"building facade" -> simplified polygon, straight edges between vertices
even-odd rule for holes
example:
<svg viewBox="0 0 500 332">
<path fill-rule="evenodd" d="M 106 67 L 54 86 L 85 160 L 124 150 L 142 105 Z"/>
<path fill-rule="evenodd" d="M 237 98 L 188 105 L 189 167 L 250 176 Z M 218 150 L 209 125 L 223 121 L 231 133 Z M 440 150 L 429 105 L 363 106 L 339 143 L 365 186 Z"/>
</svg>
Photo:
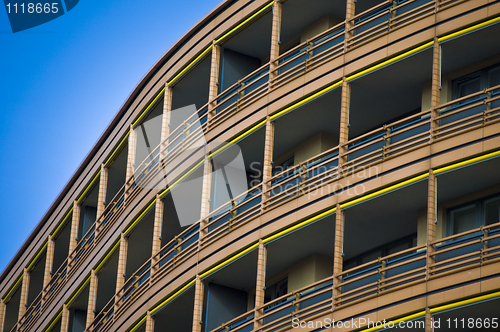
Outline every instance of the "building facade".
<svg viewBox="0 0 500 332">
<path fill-rule="evenodd" d="M 401 330 L 443 330 L 498 331 L 500 298 L 500 120 L 500 1 L 490 0 L 233 0 L 227 0 L 211 11 L 166 52 L 144 77 L 41 221 L 0 278 L 0 331 L 88 332 L 123 331 L 334 331 L 383 330 L 382 321 L 398 324 Z M 223 168 L 217 168 L 214 158 L 228 154 L 228 145 L 235 145 L 243 158 L 245 191 L 233 195 Z M 184 192 L 182 217 L 176 194 Z M 185 110 L 194 109 L 188 116 L 178 116 Z"/>
</svg>

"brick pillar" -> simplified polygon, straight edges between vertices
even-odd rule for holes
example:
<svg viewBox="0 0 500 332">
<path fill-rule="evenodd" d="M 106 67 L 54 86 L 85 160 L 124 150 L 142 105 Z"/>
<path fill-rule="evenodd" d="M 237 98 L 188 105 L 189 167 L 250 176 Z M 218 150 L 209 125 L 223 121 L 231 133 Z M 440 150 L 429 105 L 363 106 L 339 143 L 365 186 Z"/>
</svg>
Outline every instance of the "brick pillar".
<svg viewBox="0 0 500 332">
<path fill-rule="evenodd" d="M 125 280 L 126 264 L 127 259 L 128 243 L 128 238 L 123 235 L 123 233 L 122 232 L 120 241 L 119 258 L 117 272 L 117 276 L 115 296 L 117 296 L 116 300 L 117 300 L 118 300 L 119 293 L 124 284 Z M 115 300 L 115 305 L 120 305 L 116 302 Z"/>
<path fill-rule="evenodd" d="M 206 234 L 206 230 L 202 232 L 201 228 L 205 226 L 209 221 L 206 219 L 210 212 L 211 191 L 212 175 L 212 162 L 205 155 L 203 178 L 202 194 L 201 207 L 201 211 L 200 216 L 201 220 L 200 225 L 200 241 Z"/>
<path fill-rule="evenodd" d="M 432 323 L 432 315 L 430 312 L 430 308 L 426 307 L 425 322 L 425 332 L 433 332 Z"/>
<path fill-rule="evenodd" d="M 204 284 L 202 280 L 201 281 L 198 275 L 196 277 L 195 291 L 194 308 L 193 317 L 192 332 L 201 332 L 202 323 L 202 315 L 204 296 Z"/>
<path fill-rule="evenodd" d="M 355 0 L 347 0 L 346 5 L 346 16 L 345 35 L 344 48 L 344 52 L 346 52 L 348 48 L 348 39 L 352 38 L 354 33 L 350 30 L 353 26 L 352 19 L 355 15 Z"/>
<path fill-rule="evenodd" d="M 73 206 L 72 216 L 71 229 L 69 245 L 68 269 L 69 270 L 71 264 L 73 259 L 72 254 L 75 249 L 78 242 L 78 236 L 80 213 L 80 206 L 75 199 Z"/>
<path fill-rule="evenodd" d="M 265 207 L 265 201 L 270 197 L 270 193 L 267 193 L 267 190 L 271 188 L 271 186 L 269 182 L 272 176 L 272 170 L 273 166 L 272 163 L 273 159 L 274 137 L 274 123 L 270 121 L 270 117 L 267 115 L 265 133 L 264 158 L 263 164 L 262 185 L 262 191 L 263 193 L 261 207 L 263 210 Z"/>
<path fill-rule="evenodd" d="M 91 274 L 91 276 L 89 286 L 89 292 L 88 305 L 86 321 L 86 325 L 87 329 L 89 329 L 95 317 L 95 312 L 97 296 L 97 288 L 98 278 L 96 274 L 94 269 L 92 269 Z"/>
<path fill-rule="evenodd" d="M 347 157 L 345 155 L 347 152 L 347 147 L 342 145 L 348 141 L 349 137 L 349 120 L 350 98 L 350 85 L 344 77 L 342 82 L 341 103 L 340 125 L 339 136 L 339 171 L 341 171 L 341 165 L 347 161 Z"/>
<path fill-rule="evenodd" d="M 160 160 L 163 160 L 166 156 L 166 151 L 168 143 L 168 138 L 170 134 L 170 130 L 176 128 L 170 128 L 171 121 L 172 101 L 172 89 L 165 83 L 164 103 L 163 108 L 162 124 L 161 131 L 161 137 Z"/>
<path fill-rule="evenodd" d="M 258 254 L 257 271 L 256 285 L 255 304 L 254 325 L 254 329 L 257 329 L 261 327 L 263 323 L 261 317 L 263 313 L 263 309 L 256 309 L 264 304 L 266 275 L 267 259 L 267 249 L 263 244 L 262 240 L 259 240 Z"/>
<path fill-rule="evenodd" d="M 69 332 L 69 322 L 70 314 L 69 310 L 66 305 L 67 304 L 63 304 L 63 309 L 61 319 L 61 328 L 60 332 Z"/>
<path fill-rule="evenodd" d="M 150 311 L 147 312 L 146 320 L 146 324 L 145 331 L 148 332 L 153 332 L 154 330 L 154 318 L 155 317 L 151 316 Z"/>
<path fill-rule="evenodd" d="M 427 278 L 430 277 L 430 267 L 429 265 L 435 263 L 435 257 L 429 255 L 434 252 L 434 248 L 431 244 L 436 238 L 436 212 L 437 189 L 436 182 L 437 180 L 432 170 L 429 171 L 428 186 L 428 194 L 427 217 Z"/>
<path fill-rule="evenodd" d="M 156 269 L 157 259 L 153 257 L 160 251 L 161 247 L 161 238 L 163 223 L 163 219 L 164 203 L 160 198 L 158 194 L 156 195 L 155 212 L 155 216 L 153 233 L 152 250 L 152 255 L 153 259 L 151 264 L 153 273 Z"/>
<path fill-rule="evenodd" d="M 128 138 L 128 149 L 127 160 L 126 177 L 125 198 L 127 198 L 129 189 L 132 183 L 131 177 L 133 177 L 134 173 L 134 167 L 136 151 L 136 134 L 134 129 L 132 125 L 130 125 L 130 130 Z"/>
<path fill-rule="evenodd" d="M 109 202 L 105 202 L 106 198 L 107 191 L 108 171 L 108 169 L 103 165 L 105 164 L 101 164 L 101 169 L 99 183 L 98 201 L 97 205 L 96 224 L 96 229 L 98 229 L 100 222 L 100 217 L 104 211 L 105 206 L 104 203 L 108 203 Z"/>
<path fill-rule="evenodd" d="M 332 308 L 334 311 L 336 304 L 335 297 L 342 293 L 336 288 L 342 281 L 342 277 L 337 275 L 343 271 L 343 253 L 344 231 L 344 214 L 340 208 L 340 204 L 337 204 L 336 211 L 336 218 L 334 236 L 334 250 L 333 273 L 333 297 L 332 299 L 333 303 Z"/>
<path fill-rule="evenodd" d="M 441 80 L 441 49 L 437 38 L 436 36 L 434 40 L 433 53 L 432 71 L 431 94 L 431 142 L 434 135 L 434 131 L 438 126 L 438 120 L 434 119 L 440 114 L 436 109 L 440 104 Z"/>
<path fill-rule="evenodd" d="M 28 268 L 24 268 L 24 271 L 22 281 L 20 300 L 20 304 L 19 308 L 18 319 L 19 320 L 23 317 L 26 311 L 27 305 L 27 299 L 29 290 L 30 276 L 30 272 L 26 269 Z"/>
<path fill-rule="evenodd" d="M 219 74 L 220 66 L 220 45 L 216 44 L 214 39 L 213 44 L 211 62 L 210 82 L 209 89 L 209 93 L 208 116 L 208 120 L 207 122 L 210 127 L 211 118 L 215 115 L 216 111 L 216 106 L 217 102 L 215 99 L 219 91 L 219 78 L 220 72 Z"/>
<path fill-rule="evenodd" d="M 46 253 L 46 258 L 44 275 L 43 286 L 42 302 L 45 295 L 45 289 L 46 287 L 49 283 L 52 277 L 53 264 L 54 254 L 55 243 L 51 235 L 49 235 L 48 238 Z"/>
<path fill-rule="evenodd" d="M 0 331 L 4 331 L 5 316 L 6 310 L 6 304 L 4 301 L 0 300 Z"/>
<path fill-rule="evenodd" d="M 280 41 L 281 29 L 281 17 L 282 11 L 281 2 L 278 0 L 274 0 L 273 9 L 272 35 L 271 37 L 270 60 L 270 77 L 269 81 L 271 85 L 273 79 L 277 76 L 277 72 L 274 71 L 278 65 L 277 60 L 279 56 Z"/>
</svg>

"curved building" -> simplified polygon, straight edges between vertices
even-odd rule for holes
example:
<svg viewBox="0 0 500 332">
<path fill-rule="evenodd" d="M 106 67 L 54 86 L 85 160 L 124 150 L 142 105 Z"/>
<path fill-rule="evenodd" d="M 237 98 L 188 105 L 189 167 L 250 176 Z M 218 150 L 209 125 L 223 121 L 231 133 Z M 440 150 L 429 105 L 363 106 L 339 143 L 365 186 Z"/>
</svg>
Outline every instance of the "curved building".
<svg viewBox="0 0 500 332">
<path fill-rule="evenodd" d="M 129 331 L 221 332 L 226 331 L 377 331 L 394 324 L 401 330 L 499 331 L 500 279 L 500 65 L 500 0 L 226 0 L 204 17 L 158 60 L 130 95 L 114 119 L 0 278 L 0 331 L 84 332 Z"/>
</svg>

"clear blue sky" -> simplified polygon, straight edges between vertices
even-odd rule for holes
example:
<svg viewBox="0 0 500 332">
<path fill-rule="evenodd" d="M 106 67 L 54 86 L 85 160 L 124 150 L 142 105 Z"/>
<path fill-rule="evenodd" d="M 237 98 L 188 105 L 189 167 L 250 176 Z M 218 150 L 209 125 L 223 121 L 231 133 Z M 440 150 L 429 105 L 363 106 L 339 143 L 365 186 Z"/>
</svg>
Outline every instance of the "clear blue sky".
<svg viewBox="0 0 500 332">
<path fill-rule="evenodd" d="M 0 227 L 1 234 L 0 249 L 0 271 L 2 271 L 43 216 L 141 78 L 170 46 L 201 18 L 218 4 L 220 0 L 163 1 L 115 0 L 80 0 L 79 4 L 68 13 L 50 22 L 31 29 L 13 34 L 9 24 L 5 7 L 0 8 Z"/>
</svg>

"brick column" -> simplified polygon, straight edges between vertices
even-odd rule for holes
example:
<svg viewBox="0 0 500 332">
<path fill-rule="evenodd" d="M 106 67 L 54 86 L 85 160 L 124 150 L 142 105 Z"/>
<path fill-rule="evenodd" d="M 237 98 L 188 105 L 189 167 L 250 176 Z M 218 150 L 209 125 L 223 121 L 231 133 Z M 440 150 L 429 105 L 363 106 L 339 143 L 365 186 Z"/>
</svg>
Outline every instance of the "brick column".
<svg viewBox="0 0 500 332">
<path fill-rule="evenodd" d="M 104 164 L 101 164 L 101 169 L 99 183 L 98 201 L 97 205 L 96 224 L 96 230 L 98 229 L 100 222 L 100 217 L 104 211 L 105 205 L 104 205 L 106 198 L 107 190 L 108 172 L 108 168 L 105 167 Z"/>
<path fill-rule="evenodd" d="M 124 284 L 125 280 L 126 264 L 127 259 L 128 243 L 128 238 L 123 235 L 122 232 L 120 241 L 119 258 L 117 272 L 116 289 L 115 294 L 116 297 L 115 306 L 120 305 L 117 303 L 118 299 L 119 293 Z"/>
<path fill-rule="evenodd" d="M 270 56 L 270 77 L 269 81 L 271 85 L 273 80 L 277 76 L 277 72 L 274 72 L 274 70 L 278 65 L 277 60 L 279 56 L 280 41 L 281 29 L 281 21 L 282 11 L 281 2 L 278 0 L 274 0 L 273 9 L 272 7 L 273 12 L 272 33 L 271 39 Z"/>
<path fill-rule="evenodd" d="M 128 148 L 127 161 L 126 176 L 125 199 L 127 198 L 130 185 L 130 179 L 134 174 L 134 167 L 136 151 L 136 134 L 134 129 L 132 125 L 130 125 L 130 129 L 128 139 Z"/>
<path fill-rule="evenodd" d="M 163 108 L 162 124 L 161 131 L 161 136 L 160 143 L 161 141 L 160 154 L 160 160 L 163 160 L 166 156 L 166 151 L 168 143 L 167 139 L 170 134 L 170 130 L 176 128 L 170 128 L 171 121 L 172 101 L 172 89 L 165 83 L 164 103 Z"/>
<path fill-rule="evenodd" d="M 349 30 L 353 27 L 353 25 L 351 21 L 352 19 L 355 15 L 355 0 L 347 0 L 346 5 L 346 19 L 345 32 L 344 51 L 345 53 L 348 49 L 348 45 L 347 40 L 353 37 L 353 33 Z"/>
<path fill-rule="evenodd" d="M 153 332 L 154 330 L 154 318 L 155 317 L 151 316 L 150 311 L 147 312 L 146 320 L 146 324 L 145 331 L 148 332 Z"/>
<path fill-rule="evenodd" d="M 27 304 L 27 300 L 29 289 L 30 278 L 30 274 L 26 267 L 24 270 L 22 281 L 20 300 L 18 319 L 19 320 L 23 317 L 26 311 Z"/>
<path fill-rule="evenodd" d="M 345 154 L 347 151 L 347 147 L 343 146 L 344 143 L 348 142 L 349 136 L 349 122 L 350 100 L 350 85 L 344 77 L 342 82 L 341 103 L 340 125 L 339 136 L 339 171 L 341 171 L 341 165 L 347 161 Z"/>
<path fill-rule="evenodd" d="M 68 271 L 73 259 L 71 255 L 76 247 L 78 240 L 79 221 L 80 217 L 80 206 L 75 199 L 73 206 L 72 217 L 71 228 L 69 246 Z"/>
<path fill-rule="evenodd" d="M 153 273 L 156 269 L 155 266 L 157 263 L 157 259 L 153 257 L 160 251 L 161 247 L 161 238 L 163 223 L 163 219 L 164 203 L 160 198 L 158 194 L 156 195 L 155 212 L 155 216 L 153 233 L 152 250 L 152 255 L 153 259 L 151 263 Z"/>
<path fill-rule="evenodd" d="M 4 301 L 2 300 L 0 300 L 0 331 L 4 331 L 5 316 L 6 310 L 6 305 Z"/>
<path fill-rule="evenodd" d="M 98 278 L 96 274 L 94 269 L 92 269 L 91 274 L 91 276 L 89 286 L 89 292 L 88 305 L 86 321 L 86 328 L 89 329 L 95 317 L 95 312 L 97 296 L 96 291 L 97 293 L 97 288 Z"/>
<path fill-rule="evenodd" d="M 54 253 L 55 244 L 53 239 L 51 235 L 49 235 L 48 238 L 46 253 L 46 258 L 44 275 L 43 286 L 42 302 L 45 295 L 45 289 L 46 287 L 49 283 L 52 277 L 52 276 Z"/>
<path fill-rule="evenodd" d="M 198 275 L 196 277 L 195 289 L 194 310 L 193 315 L 192 332 L 201 332 L 202 323 L 201 325 L 202 318 L 202 314 L 204 297 L 204 284 L 202 280 L 201 281 Z"/>
<path fill-rule="evenodd" d="M 203 178 L 202 194 L 201 207 L 201 211 L 200 216 L 201 220 L 200 224 L 200 241 L 206 234 L 206 230 L 204 231 L 201 230 L 209 221 L 206 219 L 210 212 L 211 193 L 212 173 L 212 162 L 205 155 Z"/>
<path fill-rule="evenodd" d="M 434 119 L 440 114 L 436 109 L 440 104 L 441 80 L 441 49 L 437 38 L 436 36 L 434 40 L 433 53 L 432 71 L 431 94 L 431 143 L 435 132 L 434 134 L 434 130 L 438 127 L 438 120 Z"/>
<path fill-rule="evenodd" d="M 332 299 L 333 303 L 332 308 L 334 311 L 336 304 L 335 297 L 342 293 L 336 288 L 342 281 L 342 277 L 337 275 L 343 271 L 343 253 L 344 231 L 344 214 L 340 208 L 340 204 L 337 204 L 336 213 L 336 218 L 334 236 L 334 250 L 333 273 L 333 286 Z"/>
<path fill-rule="evenodd" d="M 434 252 L 434 248 L 431 244 L 436 238 L 436 212 L 437 189 L 436 182 L 437 180 L 432 170 L 429 171 L 428 186 L 428 194 L 427 217 L 427 274 L 426 278 L 430 278 L 430 264 L 435 263 L 435 257 L 429 255 Z"/>
<path fill-rule="evenodd" d="M 260 328 L 263 324 L 261 317 L 263 313 L 263 309 L 256 309 L 264 304 L 266 275 L 267 259 L 267 249 L 264 245 L 261 239 L 259 240 L 258 255 L 257 268 L 256 287 L 255 302 L 254 325 L 254 329 Z"/>
<path fill-rule="evenodd" d="M 270 183 L 268 183 L 272 177 L 272 170 L 273 166 L 272 164 L 273 160 L 274 138 L 274 123 L 270 121 L 270 117 L 267 115 L 265 132 L 264 159 L 263 163 L 262 186 L 262 198 L 261 209 L 263 210 L 265 207 L 265 201 L 270 197 L 270 193 L 266 193 L 271 187 Z"/>
<path fill-rule="evenodd" d="M 69 322 L 70 314 L 69 310 L 66 305 L 67 304 L 63 304 L 63 309 L 61 319 L 61 328 L 60 332 L 69 332 Z"/>
<path fill-rule="evenodd" d="M 216 111 L 216 105 L 217 103 L 215 99 L 219 91 L 220 59 L 220 45 L 215 44 L 215 39 L 213 42 L 211 62 L 210 82 L 209 89 L 208 119 L 207 123 L 210 127 L 211 118 L 215 115 Z"/>
</svg>

